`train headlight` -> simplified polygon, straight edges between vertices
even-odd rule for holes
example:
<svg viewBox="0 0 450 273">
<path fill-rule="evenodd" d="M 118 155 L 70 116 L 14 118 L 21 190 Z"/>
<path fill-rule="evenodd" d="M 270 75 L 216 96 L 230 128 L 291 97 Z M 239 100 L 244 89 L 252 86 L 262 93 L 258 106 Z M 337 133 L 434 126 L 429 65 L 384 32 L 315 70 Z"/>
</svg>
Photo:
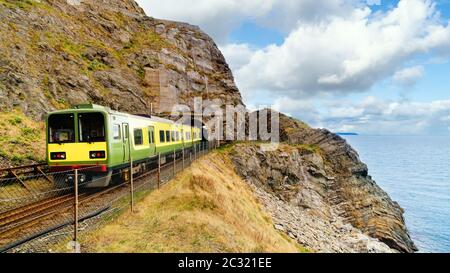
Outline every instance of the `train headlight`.
<svg viewBox="0 0 450 273">
<path fill-rule="evenodd" d="M 65 160 L 66 158 L 66 153 L 64 152 L 54 152 L 50 154 L 51 161 L 52 160 Z"/>
<path fill-rule="evenodd" d="M 106 158 L 106 152 L 104 151 L 91 151 L 89 152 L 90 158 L 91 159 L 102 159 Z"/>
</svg>

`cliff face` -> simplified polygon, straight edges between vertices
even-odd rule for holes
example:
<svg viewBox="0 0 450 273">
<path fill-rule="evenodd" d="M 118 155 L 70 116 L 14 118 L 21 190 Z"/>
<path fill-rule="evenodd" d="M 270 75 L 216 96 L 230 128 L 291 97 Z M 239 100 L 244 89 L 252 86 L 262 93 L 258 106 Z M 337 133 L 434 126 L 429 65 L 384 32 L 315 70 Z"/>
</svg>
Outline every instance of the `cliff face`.
<svg viewBox="0 0 450 273">
<path fill-rule="evenodd" d="M 331 192 L 329 188 L 332 180 L 324 170 L 325 165 L 319 149 L 311 146 L 281 144 L 276 151 L 262 151 L 258 144 L 240 144 L 233 147 L 233 151 L 230 153 L 236 170 L 253 188 L 256 194 L 273 218 L 276 223 L 275 227 L 295 239 L 301 244 L 317 252 L 334 252 L 383 253 L 395 251 L 385 244 L 369 236 L 353 226 L 341 215 L 341 211 L 330 203 L 328 196 Z"/>
<path fill-rule="evenodd" d="M 195 26 L 147 17 L 133 0 L 82 0 L 80 5 L 72 5 L 76 0 L 0 0 L 0 110 L 4 116 L 14 108 L 19 117 L 25 113 L 24 122 L 17 123 L 14 118 L 2 124 L 1 132 L 16 132 L 8 125 L 13 123 L 18 133 L 29 134 L 32 121 L 27 119 L 41 120 L 45 112 L 81 103 L 92 102 L 130 113 L 149 113 L 152 107 L 155 113 L 168 111 L 174 103 L 193 105 L 193 98 L 198 97 L 233 105 L 242 104 L 241 96 L 226 61 L 212 39 Z M 356 152 L 341 138 L 325 130 L 310 129 L 305 123 L 281 116 L 281 140 L 293 144 L 275 152 L 262 152 L 254 146 L 236 148 L 233 159 L 240 174 L 255 186 L 255 192 L 266 201 L 267 208 L 282 225 L 279 229 L 288 229 L 305 245 L 324 251 L 386 251 L 384 243 L 390 247 L 405 252 L 414 251 L 415 247 L 406 230 L 400 206 L 378 187 L 368 174 L 367 166 L 360 161 Z M 4 134 L 0 140 L 0 165 L 24 163 L 21 159 L 38 160 L 43 158 L 43 141 L 36 145 L 42 147 L 31 155 L 21 154 L 14 155 L 23 141 L 29 141 L 30 135 Z M 306 213 L 319 216 L 318 221 L 302 222 Z M 320 237 L 312 231 L 320 225 L 325 231 Z M 288 227 L 289 219 L 298 219 L 296 226 Z M 365 235 L 380 239 L 381 244 Z M 311 232 L 302 235 L 302 229 Z"/>
<path fill-rule="evenodd" d="M 159 20 L 147 17 L 141 8 L 132 0 L 84 0 L 80 1 L 50 0 L 34 1 L 0 0 L 0 94 L 0 110 L 6 111 L 18 106 L 26 114 L 38 120 L 48 111 L 88 101 L 108 106 L 114 109 L 135 113 L 150 113 L 150 107 L 156 112 L 169 111 L 174 103 L 180 103 L 192 106 L 194 96 L 234 105 L 242 104 L 240 93 L 235 85 L 232 74 L 224 58 L 212 39 L 197 27 L 182 23 Z"/>
<path fill-rule="evenodd" d="M 404 252 L 413 252 L 417 250 L 407 231 L 403 216 L 404 210 L 385 193 L 368 174 L 368 167 L 360 161 L 358 154 L 344 139 L 324 129 L 314 129 L 301 122 L 280 114 L 280 127 L 281 141 L 291 145 L 281 145 L 279 149 L 274 152 L 265 152 L 257 147 L 237 146 L 233 155 L 234 161 L 238 171 L 246 180 L 259 187 L 299 210 L 318 215 L 320 219 L 334 223 L 342 222 L 351 225 L 366 234 L 379 240 L 394 249 Z M 364 249 L 370 251 L 369 247 Z"/>
</svg>

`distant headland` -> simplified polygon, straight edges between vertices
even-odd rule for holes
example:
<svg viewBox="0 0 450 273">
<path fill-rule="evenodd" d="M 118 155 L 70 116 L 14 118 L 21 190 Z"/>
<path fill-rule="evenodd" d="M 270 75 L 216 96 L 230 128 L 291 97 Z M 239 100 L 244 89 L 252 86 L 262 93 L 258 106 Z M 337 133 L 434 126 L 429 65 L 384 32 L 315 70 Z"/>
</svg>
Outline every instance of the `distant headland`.
<svg viewBox="0 0 450 273">
<path fill-rule="evenodd" d="M 342 136 L 357 136 L 360 134 L 353 132 L 338 132 L 335 134 Z"/>
</svg>

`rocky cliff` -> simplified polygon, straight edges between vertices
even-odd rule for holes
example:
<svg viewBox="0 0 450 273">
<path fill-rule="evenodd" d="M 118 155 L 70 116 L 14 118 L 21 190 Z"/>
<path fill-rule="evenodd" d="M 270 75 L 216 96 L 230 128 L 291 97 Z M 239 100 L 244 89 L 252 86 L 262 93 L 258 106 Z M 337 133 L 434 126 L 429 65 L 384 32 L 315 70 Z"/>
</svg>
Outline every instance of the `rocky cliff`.
<svg viewBox="0 0 450 273">
<path fill-rule="evenodd" d="M 403 252 L 413 252 L 417 250 L 407 231 L 403 216 L 404 210 L 384 192 L 369 175 L 367 166 L 360 161 L 358 153 L 341 137 L 324 129 L 314 129 L 302 122 L 280 114 L 280 137 L 283 144 L 275 151 L 269 152 L 260 149 L 258 145 L 239 145 L 234 148 L 233 159 L 239 173 L 248 181 L 270 195 L 279 198 L 281 203 L 274 210 L 280 212 L 280 206 L 290 206 L 295 208 L 295 215 L 306 213 L 317 215 L 317 221 L 325 221 L 338 228 L 342 228 L 342 223 L 358 229 L 370 236 L 378 239 L 393 249 Z M 364 245 L 361 251 L 371 251 L 369 239 Z M 287 224 L 295 231 L 302 230 L 304 226 L 300 225 L 294 226 Z M 328 250 L 326 244 L 318 247 Z M 337 252 L 343 249 L 332 249 Z M 288 219 L 284 214 L 284 220 Z M 309 245 L 302 241 L 303 245 Z"/>
<path fill-rule="evenodd" d="M 228 65 L 212 39 L 195 26 L 147 17 L 133 0 L 82 0 L 80 5 L 74 0 L 0 0 L 0 113 L 9 120 L 1 122 L 0 164 L 7 165 L 16 159 L 38 160 L 44 158 L 43 149 L 38 149 L 29 155 L 14 154 L 23 143 L 30 139 L 31 129 L 41 148 L 44 144 L 37 128 L 31 128 L 32 121 L 41 120 L 46 112 L 80 103 L 93 102 L 131 113 L 165 112 L 176 102 L 192 106 L 195 97 L 217 101 L 222 104 L 240 105 L 242 100 Z M 411 252 L 416 249 L 406 230 L 400 206 L 378 187 L 368 174 L 367 166 L 360 161 L 356 152 L 341 138 L 325 130 L 312 129 L 305 124 L 281 115 L 281 140 L 288 143 L 275 152 L 263 152 L 256 146 L 236 146 L 233 161 L 240 175 L 253 185 L 256 193 L 265 201 L 267 208 L 279 222 L 278 228 L 288 231 L 302 243 L 320 251 L 386 251 L 386 245 L 399 251 Z M 306 215 L 317 215 L 317 220 L 302 222 Z M 8 111 L 22 117 L 21 122 L 9 116 Z M 319 234 L 313 232 L 319 225 L 327 232 Z"/>
<path fill-rule="evenodd" d="M 192 106 L 194 96 L 233 105 L 242 104 L 240 93 L 235 85 L 232 74 L 223 56 L 212 39 L 195 26 L 187 24 L 154 19 L 146 16 L 142 9 L 132 0 L 86 0 L 78 1 L 56 0 L 0 0 L 0 110 L 6 111 L 16 107 L 21 108 L 23 112 L 37 120 L 48 111 L 80 103 L 91 102 L 109 106 L 114 109 L 135 113 L 144 113 L 169 111 L 174 103 L 180 103 Z"/>
</svg>

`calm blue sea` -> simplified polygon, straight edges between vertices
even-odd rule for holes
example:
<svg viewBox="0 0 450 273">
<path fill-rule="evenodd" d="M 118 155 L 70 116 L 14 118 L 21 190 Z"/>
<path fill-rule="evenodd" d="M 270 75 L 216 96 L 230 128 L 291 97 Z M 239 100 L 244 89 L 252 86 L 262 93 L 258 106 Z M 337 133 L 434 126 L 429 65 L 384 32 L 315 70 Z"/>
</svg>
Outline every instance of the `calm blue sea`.
<svg viewBox="0 0 450 273">
<path fill-rule="evenodd" d="M 405 216 L 408 228 L 413 239 L 421 252 L 450 252 L 450 136 L 344 136 L 347 140 L 358 152 L 361 158 L 369 167 L 369 172 L 377 183 L 396 201 L 405 209 Z"/>
</svg>

